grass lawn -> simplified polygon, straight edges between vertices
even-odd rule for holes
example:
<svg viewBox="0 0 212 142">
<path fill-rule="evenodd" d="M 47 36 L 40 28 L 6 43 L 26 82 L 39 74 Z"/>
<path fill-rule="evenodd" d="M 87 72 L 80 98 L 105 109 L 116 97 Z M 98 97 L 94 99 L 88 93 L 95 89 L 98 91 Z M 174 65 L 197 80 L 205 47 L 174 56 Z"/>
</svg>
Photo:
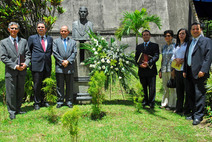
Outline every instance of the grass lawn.
<svg viewBox="0 0 212 142">
<path fill-rule="evenodd" d="M 198 126 L 193 126 L 191 121 L 185 120 L 185 117 L 174 113 L 172 111 L 168 111 L 159 108 L 162 97 L 161 87 L 162 81 L 157 77 L 157 85 L 156 106 L 154 110 L 147 108 L 141 110 L 141 114 L 137 112 L 134 106 L 130 95 L 126 94 L 123 97 L 118 84 L 114 85 L 112 90 L 111 99 L 110 98 L 110 93 L 106 91 L 106 99 L 102 107 L 103 111 L 106 112 L 106 116 L 101 120 L 95 121 L 90 119 L 91 108 L 91 104 L 82 105 L 78 104 L 77 105 L 82 112 L 82 116 L 79 121 L 79 129 L 78 141 L 100 142 L 108 142 L 112 141 L 117 142 L 128 142 L 151 141 L 170 141 L 174 142 L 183 141 L 189 141 L 193 142 L 200 141 L 212 141 L 212 127 L 204 121 Z M 48 112 L 49 112 L 48 108 L 42 108 L 38 111 L 33 110 L 33 103 L 24 103 L 21 108 L 28 113 L 20 115 L 17 115 L 15 119 L 11 121 L 8 116 L 9 116 L 6 108 L 2 104 L 2 99 L 0 102 L 0 142 L 41 142 L 70 142 L 71 140 L 69 133 L 66 129 L 63 128 L 61 121 L 61 116 L 71 108 L 65 106 L 58 109 L 54 106 L 58 119 L 55 123 L 49 122 Z M 0 82 L 4 82 L 4 68 L 2 62 L 0 62 Z M 131 79 L 132 85 L 139 83 L 138 80 Z"/>
</svg>

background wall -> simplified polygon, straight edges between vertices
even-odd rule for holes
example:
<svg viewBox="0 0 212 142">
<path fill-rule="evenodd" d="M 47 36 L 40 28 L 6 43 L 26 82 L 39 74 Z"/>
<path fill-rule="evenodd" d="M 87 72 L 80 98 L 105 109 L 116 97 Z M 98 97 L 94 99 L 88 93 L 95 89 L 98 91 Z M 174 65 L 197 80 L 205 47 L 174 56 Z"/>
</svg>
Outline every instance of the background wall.
<svg viewBox="0 0 212 142">
<path fill-rule="evenodd" d="M 80 6 L 85 6 L 88 8 L 89 14 L 87 18 L 93 23 L 94 27 L 94 31 L 99 33 L 107 38 L 113 36 L 115 31 L 119 26 L 121 17 L 122 19 L 123 12 L 127 11 L 131 12 L 137 10 L 135 9 L 141 10 L 142 8 L 146 8 L 149 15 L 155 14 L 161 18 L 161 22 L 162 26 L 160 31 L 155 24 L 151 24 L 151 30 L 152 36 L 151 41 L 156 42 L 161 46 L 165 43 L 162 35 L 165 30 L 172 29 L 176 33 L 181 27 L 188 28 L 189 18 L 189 0 L 64 0 L 62 3 L 63 8 L 66 9 L 66 12 L 60 16 L 54 26 L 51 34 L 55 37 L 59 36 L 59 30 L 62 25 L 68 25 L 72 30 L 72 22 L 79 19 L 78 12 Z M 134 50 L 135 46 L 135 36 L 129 36 L 122 39 L 121 43 L 126 44 L 130 46 L 128 50 L 130 51 Z M 144 41 L 140 37 L 139 41 L 140 43 Z"/>
</svg>

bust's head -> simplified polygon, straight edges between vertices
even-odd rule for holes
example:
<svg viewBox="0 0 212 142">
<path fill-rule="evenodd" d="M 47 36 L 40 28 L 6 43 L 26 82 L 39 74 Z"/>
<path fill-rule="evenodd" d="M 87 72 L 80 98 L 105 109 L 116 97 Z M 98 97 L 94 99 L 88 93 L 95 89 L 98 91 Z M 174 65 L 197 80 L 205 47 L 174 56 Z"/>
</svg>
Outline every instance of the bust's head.
<svg viewBox="0 0 212 142">
<path fill-rule="evenodd" d="M 85 6 L 81 6 L 79 9 L 79 13 L 80 19 L 86 19 L 86 18 L 88 14 L 88 10 Z"/>
</svg>

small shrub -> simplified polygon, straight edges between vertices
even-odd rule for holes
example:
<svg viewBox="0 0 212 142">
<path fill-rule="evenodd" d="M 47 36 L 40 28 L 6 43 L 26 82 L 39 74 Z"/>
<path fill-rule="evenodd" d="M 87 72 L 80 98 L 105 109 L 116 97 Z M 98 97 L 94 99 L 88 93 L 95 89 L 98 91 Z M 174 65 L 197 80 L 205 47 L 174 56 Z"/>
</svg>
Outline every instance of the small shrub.
<svg viewBox="0 0 212 142">
<path fill-rule="evenodd" d="M 74 106 L 73 109 L 72 109 L 68 111 L 63 114 L 62 119 L 63 127 L 67 128 L 72 139 L 72 141 L 76 141 L 77 142 L 77 139 L 79 130 L 78 125 L 79 119 L 81 115 L 81 113 L 78 107 L 76 106 Z"/>
<path fill-rule="evenodd" d="M 24 87 L 25 93 L 26 95 L 25 102 L 30 102 L 31 98 L 33 94 L 33 84 L 34 86 L 32 76 L 30 69 L 27 69 L 26 81 Z"/>
<path fill-rule="evenodd" d="M 137 95 L 133 97 L 133 101 L 135 105 L 136 111 L 139 112 L 140 112 L 140 111 L 142 108 L 142 102 L 144 97 L 143 90 L 143 89 L 140 83 L 137 83 L 136 86 L 136 93 Z"/>
<path fill-rule="evenodd" d="M 212 123 L 212 110 L 210 106 L 207 106 L 207 114 L 209 119 L 208 120 L 209 123 Z"/>
<path fill-rule="evenodd" d="M 91 118 L 95 120 L 97 119 L 101 119 L 104 115 L 102 114 L 104 114 L 101 110 L 101 105 L 104 99 L 104 95 L 103 91 L 106 78 L 105 73 L 101 71 L 102 72 L 96 71 L 92 77 L 91 76 L 91 81 L 89 82 L 89 86 L 90 86 L 88 90 L 88 92 L 92 97 L 92 109 Z"/>
<path fill-rule="evenodd" d="M 57 98 L 56 93 L 56 81 L 51 78 L 47 78 L 43 81 L 44 87 L 42 89 L 45 95 L 45 97 L 46 101 L 51 103 L 55 103 Z M 58 115 L 57 117 L 55 109 L 51 104 L 48 110 L 48 120 L 53 123 L 57 122 L 58 118 Z"/>
</svg>

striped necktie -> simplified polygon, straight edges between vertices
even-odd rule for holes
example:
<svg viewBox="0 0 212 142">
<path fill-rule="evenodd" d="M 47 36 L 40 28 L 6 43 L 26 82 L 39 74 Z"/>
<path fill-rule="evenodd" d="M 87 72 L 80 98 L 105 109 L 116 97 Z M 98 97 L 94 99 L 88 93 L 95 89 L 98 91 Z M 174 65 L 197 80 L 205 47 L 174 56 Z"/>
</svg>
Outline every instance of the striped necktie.
<svg viewBox="0 0 212 142">
<path fill-rule="evenodd" d="M 14 40 L 14 44 L 17 54 L 18 52 L 18 46 L 15 38 Z"/>
</svg>

